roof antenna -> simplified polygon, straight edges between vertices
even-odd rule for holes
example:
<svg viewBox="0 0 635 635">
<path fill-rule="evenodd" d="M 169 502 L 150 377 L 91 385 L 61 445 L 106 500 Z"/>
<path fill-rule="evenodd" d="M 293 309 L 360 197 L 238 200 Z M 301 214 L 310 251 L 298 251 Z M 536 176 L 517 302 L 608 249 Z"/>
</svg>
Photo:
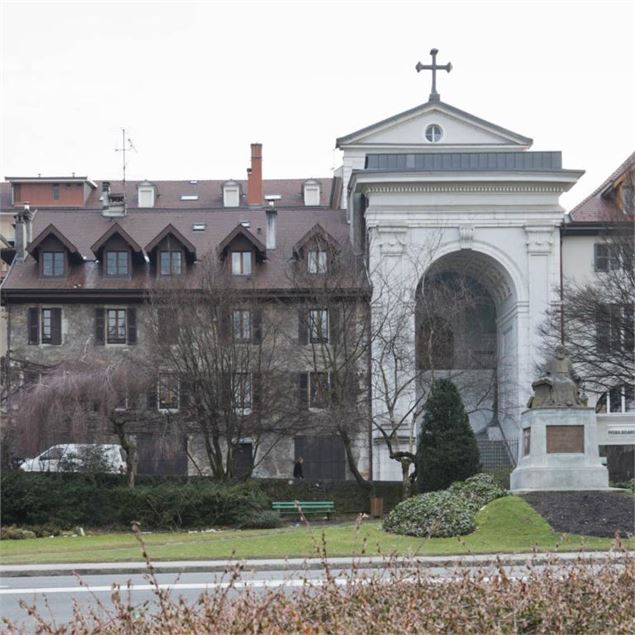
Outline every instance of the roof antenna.
<svg viewBox="0 0 635 635">
<path fill-rule="evenodd" d="M 122 178 L 124 201 L 125 205 L 126 187 L 126 152 L 131 151 L 138 152 L 131 139 L 126 137 L 126 132 L 125 128 L 122 128 L 122 144 L 120 148 L 115 148 L 115 152 L 122 152 Z"/>
</svg>

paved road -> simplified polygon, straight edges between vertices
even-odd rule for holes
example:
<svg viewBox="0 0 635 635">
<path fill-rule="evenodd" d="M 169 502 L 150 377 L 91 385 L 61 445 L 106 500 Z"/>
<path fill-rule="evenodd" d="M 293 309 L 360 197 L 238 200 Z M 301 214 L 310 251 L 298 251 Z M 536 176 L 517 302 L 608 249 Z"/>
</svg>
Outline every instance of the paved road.
<svg viewBox="0 0 635 635">
<path fill-rule="evenodd" d="M 28 632 L 34 632 L 34 622 L 20 606 L 20 602 L 36 606 L 41 614 L 54 619 L 58 624 L 68 621 L 72 615 L 73 601 L 85 610 L 90 607 L 99 611 L 100 604 L 109 608 L 112 585 L 117 583 L 124 590 L 127 603 L 134 606 L 147 602 L 154 606 L 154 585 L 133 567 L 128 572 L 114 571 L 102 571 L 96 575 L 85 564 L 81 579 L 65 571 L 53 569 L 47 574 L 32 570 L 23 575 L 12 569 L 7 572 L 7 566 L 1 568 L 5 576 L 0 578 L 0 615 L 20 625 Z M 234 583 L 235 593 L 247 587 L 257 590 L 276 589 L 282 588 L 290 593 L 306 584 L 318 586 L 324 581 L 324 571 L 319 568 L 309 568 L 287 561 L 283 566 L 275 561 L 269 569 L 262 564 L 254 569 L 247 563 L 239 581 Z M 173 597 L 183 597 L 192 603 L 204 592 L 226 587 L 229 578 L 220 566 L 210 567 L 206 570 L 198 570 L 181 573 L 177 571 L 157 573 L 156 578 L 161 588 L 171 590 Z M 427 573 L 440 583 L 458 574 L 457 563 L 430 561 L 425 565 Z M 510 558 L 504 568 L 508 576 L 523 577 L 528 571 L 517 555 L 514 561 Z M 346 584 L 350 567 L 344 563 L 349 559 L 341 559 L 332 571 L 340 584 Z M 358 569 L 360 575 L 384 575 L 386 569 L 368 561 L 368 566 Z M 496 570 L 491 564 L 491 559 L 470 563 L 481 565 L 487 573 L 493 575 Z M 539 564 L 535 568 L 542 568 L 561 565 Z"/>
</svg>

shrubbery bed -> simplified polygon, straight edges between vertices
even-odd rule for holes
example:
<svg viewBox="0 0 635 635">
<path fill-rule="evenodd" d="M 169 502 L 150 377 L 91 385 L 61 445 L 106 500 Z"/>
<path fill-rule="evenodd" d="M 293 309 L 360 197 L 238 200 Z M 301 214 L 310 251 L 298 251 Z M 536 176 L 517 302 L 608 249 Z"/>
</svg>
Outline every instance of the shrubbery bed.
<svg viewBox="0 0 635 635">
<path fill-rule="evenodd" d="M 422 537 L 448 537 L 468 534 L 474 531 L 476 514 L 480 508 L 495 499 L 505 495 L 506 491 L 500 487 L 490 475 L 479 474 L 464 481 L 453 483 L 448 489 L 426 493 L 409 498 L 395 507 L 385 519 L 383 525 L 384 530 L 394 533 Z"/>
<path fill-rule="evenodd" d="M 260 489 L 252 484 L 226 484 L 205 480 L 182 483 L 165 482 L 154 485 L 140 485 L 132 489 L 123 483 L 119 484 L 110 479 L 97 479 L 75 474 L 55 475 L 9 472 L 2 475 L 1 486 L 2 524 L 29 527 L 45 525 L 65 529 L 77 526 L 90 527 L 129 527 L 133 521 L 138 521 L 143 529 L 169 529 L 191 527 L 230 526 L 249 526 L 259 523 L 258 516 L 270 510 L 270 500 Z M 270 524 L 274 521 L 268 517 L 266 521 Z"/>
</svg>

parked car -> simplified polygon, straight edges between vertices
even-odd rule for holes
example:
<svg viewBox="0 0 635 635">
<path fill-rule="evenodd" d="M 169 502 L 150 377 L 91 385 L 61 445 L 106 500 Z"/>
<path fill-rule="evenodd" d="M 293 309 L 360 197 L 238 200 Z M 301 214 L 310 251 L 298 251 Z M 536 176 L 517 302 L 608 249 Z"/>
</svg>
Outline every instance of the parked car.
<svg viewBox="0 0 635 635">
<path fill-rule="evenodd" d="M 60 444 L 51 447 L 34 458 L 24 459 L 19 466 L 21 470 L 31 472 L 92 472 L 125 473 L 126 469 L 126 453 L 120 445 L 112 444 Z"/>
</svg>

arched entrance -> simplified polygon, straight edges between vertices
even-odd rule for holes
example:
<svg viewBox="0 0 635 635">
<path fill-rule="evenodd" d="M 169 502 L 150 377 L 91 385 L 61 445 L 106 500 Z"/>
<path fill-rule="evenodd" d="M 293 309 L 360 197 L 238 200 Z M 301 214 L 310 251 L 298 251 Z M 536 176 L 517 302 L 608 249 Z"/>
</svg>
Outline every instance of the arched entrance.
<svg viewBox="0 0 635 635">
<path fill-rule="evenodd" d="M 446 254 L 432 263 L 418 286 L 416 298 L 415 320 L 416 362 L 419 373 L 418 393 L 423 400 L 434 378 L 443 377 L 451 379 L 459 388 L 474 431 L 490 439 L 501 438 L 505 429 L 507 437 L 514 436 L 518 397 L 516 339 L 516 296 L 511 276 L 499 262 L 490 256 L 473 250 L 463 249 Z"/>
</svg>

